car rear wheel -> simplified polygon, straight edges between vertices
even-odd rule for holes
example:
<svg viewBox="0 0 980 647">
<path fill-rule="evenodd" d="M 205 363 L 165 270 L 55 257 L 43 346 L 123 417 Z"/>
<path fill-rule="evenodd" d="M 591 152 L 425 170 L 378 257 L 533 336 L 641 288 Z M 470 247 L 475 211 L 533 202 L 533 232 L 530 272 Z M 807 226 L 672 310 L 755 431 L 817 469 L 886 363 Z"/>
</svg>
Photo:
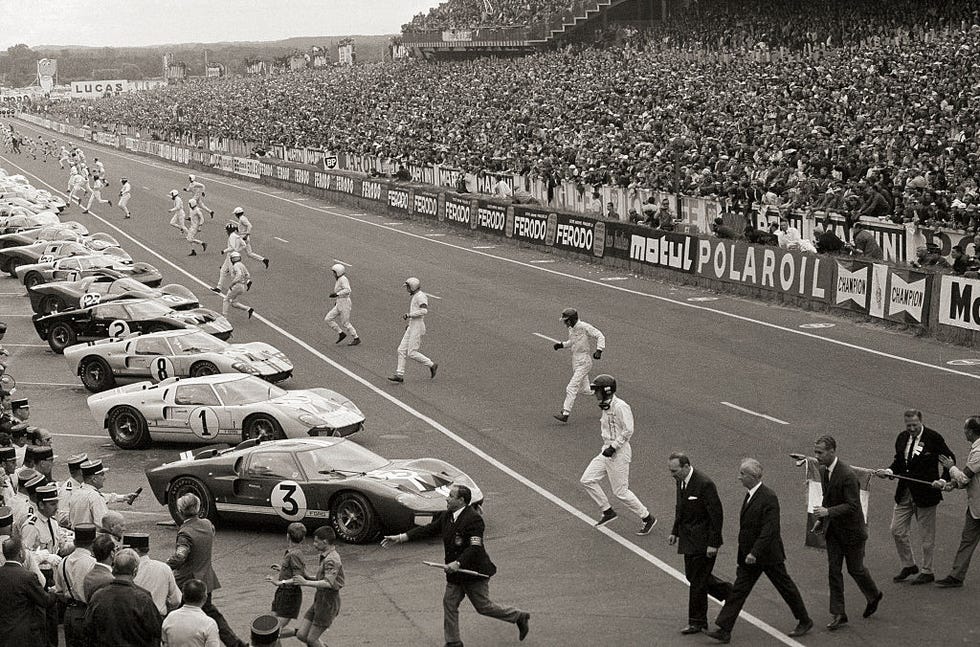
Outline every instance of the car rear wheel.
<svg viewBox="0 0 980 647">
<path fill-rule="evenodd" d="M 31 271 L 25 276 L 24 283 L 27 288 L 30 289 L 45 282 L 43 276 L 39 272 Z"/>
<path fill-rule="evenodd" d="M 6 264 L 5 271 L 12 277 L 16 277 L 17 273 L 17 269 L 22 263 L 17 260 L 19 259 L 10 259 Z"/>
<path fill-rule="evenodd" d="M 94 393 L 103 391 L 112 388 L 115 384 L 114 376 L 110 367 L 106 361 L 100 357 L 87 357 L 82 360 L 79 366 L 79 375 L 84 386 L 90 391 Z"/>
<path fill-rule="evenodd" d="M 378 536 L 380 530 L 377 519 L 377 515 L 372 505 L 363 495 L 353 492 L 348 492 L 340 495 L 335 500 L 331 510 L 331 524 L 339 537 L 348 542 L 358 544 L 370 542 Z"/>
<path fill-rule="evenodd" d="M 66 323 L 56 323 L 50 330 L 48 336 L 49 347 L 57 354 L 63 354 L 65 348 L 74 344 L 77 342 L 77 335 L 70 325 Z"/>
<path fill-rule="evenodd" d="M 200 361 L 192 365 L 190 371 L 190 377 L 200 377 L 218 374 L 220 372 L 214 363 L 207 361 Z"/>
<path fill-rule="evenodd" d="M 187 494 L 193 494 L 200 500 L 200 517 L 208 519 L 213 522 L 217 520 L 217 514 L 213 497 L 205 484 L 195 477 L 183 476 L 175 479 L 168 488 L 168 508 L 173 519 L 179 526 L 183 521 L 177 509 L 177 502 L 179 498 Z"/>
<path fill-rule="evenodd" d="M 128 406 L 121 406 L 109 412 L 107 426 L 110 436 L 115 444 L 123 449 L 139 449 L 145 447 L 149 444 L 150 438 L 145 417 L 135 408 Z"/>
<path fill-rule="evenodd" d="M 63 299 L 57 295 L 47 295 L 42 298 L 39 307 L 39 313 L 45 315 L 55 313 L 64 310 L 66 305 Z"/>
<path fill-rule="evenodd" d="M 264 440 L 279 440 L 285 438 L 281 425 L 273 417 L 263 414 L 256 414 L 246 419 L 243 426 L 242 439 L 244 441 L 265 436 Z"/>
</svg>

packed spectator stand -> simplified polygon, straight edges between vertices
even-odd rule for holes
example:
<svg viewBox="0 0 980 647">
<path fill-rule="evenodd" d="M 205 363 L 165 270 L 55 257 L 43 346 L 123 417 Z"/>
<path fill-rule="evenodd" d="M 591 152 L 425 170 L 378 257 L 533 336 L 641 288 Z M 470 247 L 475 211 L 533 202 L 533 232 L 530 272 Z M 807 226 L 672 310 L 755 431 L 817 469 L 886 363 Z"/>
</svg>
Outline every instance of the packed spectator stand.
<svg viewBox="0 0 980 647">
<path fill-rule="evenodd" d="M 111 97 L 88 104 L 50 105 L 52 115 L 86 123 L 127 125 L 169 139 L 185 133 L 380 156 L 411 164 L 441 164 L 467 170 L 507 171 L 552 186 L 574 181 L 584 193 L 605 185 L 725 198 L 739 211 L 762 203 L 776 209 L 803 208 L 971 230 L 980 226 L 977 190 L 980 96 L 980 20 L 975 3 L 958 0 L 937 5 L 911 2 L 757 1 L 716 2 L 704 0 L 641 32 L 607 27 L 593 43 L 558 46 L 518 58 L 490 58 L 463 62 L 375 64 L 275 76 L 193 81 L 150 92 Z M 441 16 L 485 9 L 482 1 L 451 0 L 425 16 L 426 26 L 440 25 Z M 509 22 L 532 20 L 543 3 L 491 3 Z"/>
</svg>

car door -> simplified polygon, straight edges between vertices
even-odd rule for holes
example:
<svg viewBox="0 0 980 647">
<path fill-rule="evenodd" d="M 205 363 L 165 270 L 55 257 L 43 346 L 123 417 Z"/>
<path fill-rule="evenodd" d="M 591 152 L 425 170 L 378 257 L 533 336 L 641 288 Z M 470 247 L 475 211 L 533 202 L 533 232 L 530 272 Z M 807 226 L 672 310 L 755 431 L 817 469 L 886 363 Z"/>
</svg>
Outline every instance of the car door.
<svg viewBox="0 0 980 647">
<path fill-rule="evenodd" d="M 287 451 L 259 451 L 249 454 L 234 484 L 235 503 L 242 505 L 242 511 L 265 515 L 274 514 L 288 521 L 299 521 L 307 515 L 307 499 L 304 487 L 302 472 L 292 453 Z"/>
<path fill-rule="evenodd" d="M 81 276 L 81 265 L 79 259 L 68 258 L 57 260 L 51 272 L 51 281 L 77 281 Z"/>
<path fill-rule="evenodd" d="M 177 383 L 173 388 L 173 403 L 166 406 L 163 413 L 166 426 L 174 430 L 187 433 L 189 441 L 193 439 L 210 443 L 226 440 L 233 443 L 237 442 L 240 432 L 232 425 L 211 385 L 207 383 Z"/>
<path fill-rule="evenodd" d="M 175 376 L 169 357 L 171 351 L 166 339 L 155 337 L 138 338 L 129 344 L 126 351 L 125 364 L 125 375 L 144 377 L 148 377 L 156 382 Z"/>
<path fill-rule="evenodd" d="M 111 303 L 99 305 L 91 308 L 92 316 L 86 331 L 85 335 L 92 338 L 121 337 L 128 335 L 131 331 L 128 320 L 129 314 L 122 305 Z"/>
</svg>

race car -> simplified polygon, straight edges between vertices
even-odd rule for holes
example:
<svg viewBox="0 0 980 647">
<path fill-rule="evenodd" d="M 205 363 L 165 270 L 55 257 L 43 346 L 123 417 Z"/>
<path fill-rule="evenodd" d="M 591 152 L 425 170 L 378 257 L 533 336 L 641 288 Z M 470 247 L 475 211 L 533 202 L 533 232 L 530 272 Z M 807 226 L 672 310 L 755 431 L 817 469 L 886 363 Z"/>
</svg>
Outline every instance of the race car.
<svg viewBox="0 0 980 647">
<path fill-rule="evenodd" d="M 201 500 L 201 515 L 214 521 L 239 519 L 260 521 L 265 526 L 270 520 L 282 523 L 298 521 L 313 527 L 330 523 L 340 538 L 352 543 L 368 543 L 383 534 L 397 534 L 429 523 L 436 514 L 447 510 L 447 496 L 454 485 L 463 485 L 471 489 L 473 505 L 481 505 L 485 497 L 471 477 L 447 462 L 432 458 L 389 460 L 345 438 L 307 438 L 262 442 L 249 441 L 232 448 L 212 447 L 194 453 L 185 451 L 179 460 L 145 470 L 148 482 L 157 500 L 168 508 L 179 525 L 175 501 L 185 494 L 194 493 Z"/>
<path fill-rule="evenodd" d="M 347 436 L 363 429 L 364 415 L 346 396 L 325 388 L 287 391 L 255 376 L 238 374 L 218 374 L 195 378 L 169 378 L 155 384 L 146 380 L 89 396 L 88 405 L 95 420 L 106 428 L 113 441 L 122 449 L 133 449 L 147 446 L 153 440 L 188 442 L 237 442 L 254 438 L 278 439 L 317 436 Z"/>
<path fill-rule="evenodd" d="M 125 337 L 134 332 L 145 333 L 182 329 L 198 329 L 222 339 L 228 339 L 232 333 L 232 327 L 228 320 L 213 310 L 203 308 L 181 311 L 176 311 L 156 299 L 123 299 L 47 315 L 35 314 L 32 319 L 36 330 L 41 339 L 48 342 L 54 352 L 60 354 L 69 346 L 81 342 L 107 338 Z"/>
<path fill-rule="evenodd" d="M 177 311 L 201 307 L 197 297 L 187 288 L 178 284 L 171 284 L 158 288 L 152 288 L 143 283 L 110 269 L 101 269 L 98 273 L 73 281 L 55 281 L 36 285 L 28 290 L 32 308 L 35 313 L 46 314 L 81 307 L 86 307 L 118 298 L 152 298 L 160 300 L 171 308 Z"/>
<path fill-rule="evenodd" d="M 44 263 L 71 256 L 83 256 L 98 253 L 107 253 L 120 260 L 132 261 L 131 257 L 122 249 L 114 238 L 106 234 L 97 233 L 90 236 L 72 236 L 64 240 L 41 240 L 25 245 L 0 249 L 0 270 L 6 271 L 12 276 L 16 276 L 16 269 L 21 266 Z"/>
<path fill-rule="evenodd" d="M 56 224 L 60 223 L 59 217 L 54 212 L 30 213 L 14 208 L 0 208 L 0 234 L 12 233 L 38 227 L 44 225 Z M 7 211 L 7 215 L 3 214 Z"/>
<path fill-rule="evenodd" d="M 104 253 L 64 258 L 48 262 L 19 266 L 16 275 L 29 289 L 45 282 L 61 280 L 73 281 L 83 277 L 93 275 L 106 268 L 110 269 L 141 282 L 151 287 L 158 287 L 162 282 L 162 276 L 156 268 L 148 263 L 127 261 L 114 255 L 115 248 L 110 248 Z"/>
<path fill-rule="evenodd" d="M 65 221 L 53 224 L 39 226 L 21 231 L 0 235 L 0 248 L 28 245 L 40 240 L 76 240 L 89 233 L 84 225 L 75 221 Z M 7 271 L 3 267 L 0 271 Z"/>
<path fill-rule="evenodd" d="M 254 375 L 274 383 L 290 378 L 294 366 L 281 351 L 265 343 L 230 344 L 198 330 L 177 330 L 149 334 L 125 339 L 107 339 L 88 344 L 76 344 L 65 349 L 64 356 L 71 370 L 81 378 L 83 384 L 89 391 L 100 392 L 116 386 L 117 381 L 134 379 L 159 381 L 171 377 L 197 377 L 222 373 Z"/>
</svg>

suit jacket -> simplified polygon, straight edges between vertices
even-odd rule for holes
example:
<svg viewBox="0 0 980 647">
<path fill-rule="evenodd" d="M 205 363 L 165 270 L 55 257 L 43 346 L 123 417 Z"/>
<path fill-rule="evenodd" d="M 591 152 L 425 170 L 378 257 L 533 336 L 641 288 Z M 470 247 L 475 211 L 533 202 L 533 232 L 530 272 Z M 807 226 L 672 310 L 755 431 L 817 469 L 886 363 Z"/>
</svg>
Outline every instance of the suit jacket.
<svg viewBox="0 0 980 647">
<path fill-rule="evenodd" d="M 895 456 L 890 468 L 894 474 L 910 477 L 931 482 L 939 478 L 949 479 L 949 472 L 939 464 L 938 457 L 944 455 L 952 457 L 955 463 L 955 455 L 947 445 L 942 435 L 928 427 L 924 427 L 916 444 L 911 460 L 907 460 L 906 447 L 911 433 L 907 431 L 900 432 L 895 443 Z M 895 496 L 896 504 L 904 498 L 906 492 L 910 493 L 913 501 L 917 506 L 926 507 L 937 505 L 943 498 L 941 491 L 927 485 L 898 480 Z"/>
<path fill-rule="evenodd" d="M 472 570 L 488 576 L 495 575 L 496 569 L 485 550 L 483 537 L 485 526 L 482 515 L 470 506 L 466 506 L 461 512 L 458 519 L 454 521 L 452 513 L 447 511 L 437 514 L 428 525 L 414 528 L 407 533 L 410 540 L 422 537 L 442 536 L 445 554 L 445 563 L 459 561 L 461 569 Z M 447 573 L 447 582 L 460 584 L 482 580 L 474 576 Z"/>
<path fill-rule="evenodd" d="M 7 562 L 0 569 L 0 589 L 3 593 L 3 602 L 0 606 L 0 644 L 24 647 L 31 645 L 41 645 L 46 643 L 46 609 L 53 601 L 53 597 L 44 591 L 33 574 L 19 564 Z"/>
<path fill-rule="evenodd" d="M 168 559 L 168 563 L 174 570 L 174 575 L 177 585 L 181 586 L 190 579 L 198 579 L 203 581 L 210 593 L 221 586 L 212 567 L 212 552 L 215 533 L 214 526 L 209 520 L 196 517 L 185 521 L 179 528 L 176 541 L 177 545 L 185 544 L 190 547 L 190 551 L 183 563 L 178 564 Z"/>
<path fill-rule="evenodd" d="M 770 565 L 785 562 L 785 552 L 781 537 L 779 501 L 775 492 L 762 483 L 746 505 L 742 507 L 740 514 L 740 523 L 738 539 L 738 551 L 737 564 L 744 565 L 746 556 L 750 553 L 756 558 L 758 565 Z"/>
<path fill-rule="evenodd" d="M 96 564 L 86 575 L 83 581 L 83 591 L 86 600 L 91 600 L 95 591 L 110 583 L 115 579 L 110 569 Z"/>
<path fill-rule="evenodd" d="M 823 497 L 822 506 L 828 509 L 829 515 L 823 521 L 824 532 L 828 540 L 833 539 L 844 545 L 865 542 L 868 536 L 860 500 L 860 484 L 856 474 L 852 468 L 838 459 L 837 464 L 828 483 L 827 469 L 821 465 L 821 473 L 823 484 Z"/>
<path fill-rule="evenodd" d="M 686 489 L 682 491 L 680 482 L 676 483 L 676 495 L 675 518 L 671 534 L 678 538 L 678 553 L 686 555 L 705 554 L 708 546 L 718 547 L 722 545 L 723 508 L 713 481 L 701 472 L 693 469 Z"/>
</svg>

